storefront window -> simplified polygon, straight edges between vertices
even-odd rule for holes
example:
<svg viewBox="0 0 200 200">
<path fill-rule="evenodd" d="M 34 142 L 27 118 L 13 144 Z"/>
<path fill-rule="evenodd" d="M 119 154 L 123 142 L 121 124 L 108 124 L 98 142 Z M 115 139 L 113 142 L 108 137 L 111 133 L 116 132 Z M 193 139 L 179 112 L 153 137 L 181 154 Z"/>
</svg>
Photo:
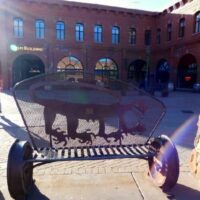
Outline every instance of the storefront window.
<svg viewBox="0 0 200 200">
<path fill-rule="evenodd" d="M 61 71 L 72 70 L 83 70 L 83 67 L 80 61 L 76 58 L 72 56 L 68 57 L 65 57 L 61 60 L 59 62 L 57 66 L 57 71 Z"/>
</svg>

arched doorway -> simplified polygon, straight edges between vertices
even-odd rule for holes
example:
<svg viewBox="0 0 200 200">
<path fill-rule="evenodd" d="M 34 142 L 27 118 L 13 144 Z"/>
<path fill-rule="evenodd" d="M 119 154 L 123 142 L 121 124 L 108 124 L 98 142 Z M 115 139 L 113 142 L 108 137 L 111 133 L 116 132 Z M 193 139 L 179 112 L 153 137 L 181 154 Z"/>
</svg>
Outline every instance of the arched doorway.
<svg viewBox="0 0 200 200">
<path fill-rule="evenodd" d="M 58 62 L 57 67 L 57 71 L 83 71 L 83 66 L 80 61 L 76 58 L 72 56 L 68 56 L 70 57 L 65 57 Z"/>
<path fill-rule="evenodd" d="M 102 79 L 105 75 L 106 77 L 118 79 L 119 77 L 119 73 L 117 64 L 112 60 L 108 58 L 102 58 L 96 63 L 95 70 L 95 75 L 98 76 L 96 77 Z"/>
<path fill-rule="evenodd" d="M 141 59 L 138 59 L 136 60 L 129 65 L 128 70 L 128 79 L 131 80 L 135 81 L 137 83 L 141 86 L 145 84 L 145 79 L 147 71 L 147 65 L 145 61 Z"/>
<path fill-rule="evenodd" d="M 195 57 L 191 54 L 186 54 L 180 59 L 178 67 L 177 80 L 177 87 L 182 88 L 192 88 L 194 83 L 196 83 L 197 79 L 197 63 Z"/>
<path fill-rule="evenodd" d="M 170 66 L 166 59 L 160 59 L 157 65 L 156 70 L 156 82 L 159 83 L 164 83 L 164 84 L 169 82 L 170 74 L 169 75 L 170 70 Z"/>
<path fill-rule="evenodd" d="M 41 59 L 38 56 L 30 54 L 25 54 L 18 56 L 15 60 L 13 64 L 13 85 L 18 82 L 23 80 L 27 78 L 33 77 L 33 76 L 41 74 L 45 72 L 45 66 Z"/>
</svg>

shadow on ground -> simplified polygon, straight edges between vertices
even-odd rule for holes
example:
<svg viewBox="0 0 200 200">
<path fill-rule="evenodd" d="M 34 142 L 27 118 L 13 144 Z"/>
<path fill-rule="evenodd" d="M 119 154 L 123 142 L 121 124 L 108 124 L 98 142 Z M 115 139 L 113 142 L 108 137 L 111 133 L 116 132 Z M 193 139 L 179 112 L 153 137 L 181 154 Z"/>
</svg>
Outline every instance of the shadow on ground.
<svg viewBox="0 0 200 200">
<path fill-rule="evenodd" d="M 25 140 L 30 142 L 31 144 L 31 139 L 28 133 L 28 132 L 25 127 L 22 127 L 15 123 L 11 121 L 11 120 L 4 116 L 1 116 L 0 126 L 9 134 L 14 138 L 21 140 Z M 37 135 L 36 137 L 32 136 L 32 138 L 36 144 L 41 143 L 43 143 L 44 146 L 49 146 L 49 141 L 47 141 L 41 137 Z"/>
<path fill-rule="evenodd" d="M 33 185 L 29 193 L 28 194 L 26 199 L 29 200 L 37 200 L 35 199 L 40 200 L 49 200 L 49 198 L 45 196 L 45 195 L 41 193 L 37 186 L 34 184 Z"/>
<path fill-rule="evenodd" d="M 177 184 L 170 192 L 167 196 L 168 196 L 168 199 L 173 200 L 177 200 L 188 199 L 195 200 L 200 199 L 200 191 L 194 189 L 181 184 L 178 184 L 177 182 Z"/>
<path fill-rule="evenodd" d="M 24 128 L 19 126 L 15 123 L 11 121 L 11 120 L 4 116 L 1 116 L 0 126 L 3 128 L 1 129 L 3 129 L 13 137 L 19 139 L 23 140 L 27 140 L 28 138 L 27 132 L 26 132 Z"/>
<path fill-rule="evenodd" d="M 5 199 L 2 193 L 1 192 L 0 190 L 0 200 L 5 200 Z"/>
</svg>

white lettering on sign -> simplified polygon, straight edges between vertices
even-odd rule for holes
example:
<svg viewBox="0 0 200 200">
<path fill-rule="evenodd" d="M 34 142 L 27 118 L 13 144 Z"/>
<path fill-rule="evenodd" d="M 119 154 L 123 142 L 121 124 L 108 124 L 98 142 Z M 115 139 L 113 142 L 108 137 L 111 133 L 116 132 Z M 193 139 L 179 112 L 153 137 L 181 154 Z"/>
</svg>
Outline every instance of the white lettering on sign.
<svg viewBox="0 0 200 200">
<path fill-rule="evenodd" d="M 11 46 L 10 44 L 10 49 L 13 51 L 38 51 L 42 52 L 44 49 L 39 47 L 35 47 L 25 46 L 17 46 L 12 44 Z"/>
</svg>

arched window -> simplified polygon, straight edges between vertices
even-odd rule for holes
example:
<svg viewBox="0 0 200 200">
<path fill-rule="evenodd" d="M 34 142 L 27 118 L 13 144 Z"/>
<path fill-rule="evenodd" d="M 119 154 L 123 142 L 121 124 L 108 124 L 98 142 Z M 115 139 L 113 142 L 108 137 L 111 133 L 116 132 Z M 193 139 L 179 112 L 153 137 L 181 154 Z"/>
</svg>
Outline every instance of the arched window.
<svg viewBox="0 0 200 200">
<path fill-rule="evenodd" d="M 72 56 L 68 57 L 65 57 L 61 60 L 59 62 L 57 66 L 57 71 L 61 71 L 72 70 L 83 70 L 83 67 L 80 61 L 76 58 Z"/>
<path fill-rule="evenodd" d="M 196 13 L 195 18 L 195 33 L 199 33 L 200 31 L 200 11 Z"/>
<path fill-rule="evenodd" d="M 14 21 L 14 25 L 13 23 L 14 29 L 14 36 L 20 38 L 22 38 L 24 35 L 24 27 L 23 20 L 20 18 L 15 18 Z"/>
<path fill-rule="evenodd" d="M 56 39 L 59 40 L 64 40 L 65 38 L 65 26 L 64 22 L 60 21 L 59 20 L 56 24 Z"/>
<path fill-rule="evenodd" d="M 184 37 L 185 29 L 185 18 L 181 18 L 179 22 L 179 37 Z"/>
<path fill-rule="evenodd" d="M 115 62 L 112 60 L 108 58 L 101 58 L 96 64 L 95 69 L 95 73 L 96 75 L 101 77 L 105 76 L 114 78 L 118 78 L 118 68 Z"/>
<path fill-rule="evenodd" d="M 120 31 L 119 27 L 115 26 L 113 26 L 112 29 L 112 44 L 118 44 L 120 41 Z"/>
<path fill-rule="evenodd" d="M 136 45 L 136 29 L 134 28 L 130 28 L 129 31 L 129 43 L 134 45 L 135 43 Z"/>
<path fill-rule="evenodd" d="M 76 33 L 75 37 L 76 35 L 76 41 L 84 41 L 84 25 L 80 23 L 77 23 L 75 27 L 75 32 L 76 30 L 75 35 Z"/>
<path fill-rule="evenodd" d="M 35 24 L 36 38 L 39 39 L 44 39 L 45 29 L 45 24 L 43 20 L 37 20 L 36 19 Z"/>
</svg>

